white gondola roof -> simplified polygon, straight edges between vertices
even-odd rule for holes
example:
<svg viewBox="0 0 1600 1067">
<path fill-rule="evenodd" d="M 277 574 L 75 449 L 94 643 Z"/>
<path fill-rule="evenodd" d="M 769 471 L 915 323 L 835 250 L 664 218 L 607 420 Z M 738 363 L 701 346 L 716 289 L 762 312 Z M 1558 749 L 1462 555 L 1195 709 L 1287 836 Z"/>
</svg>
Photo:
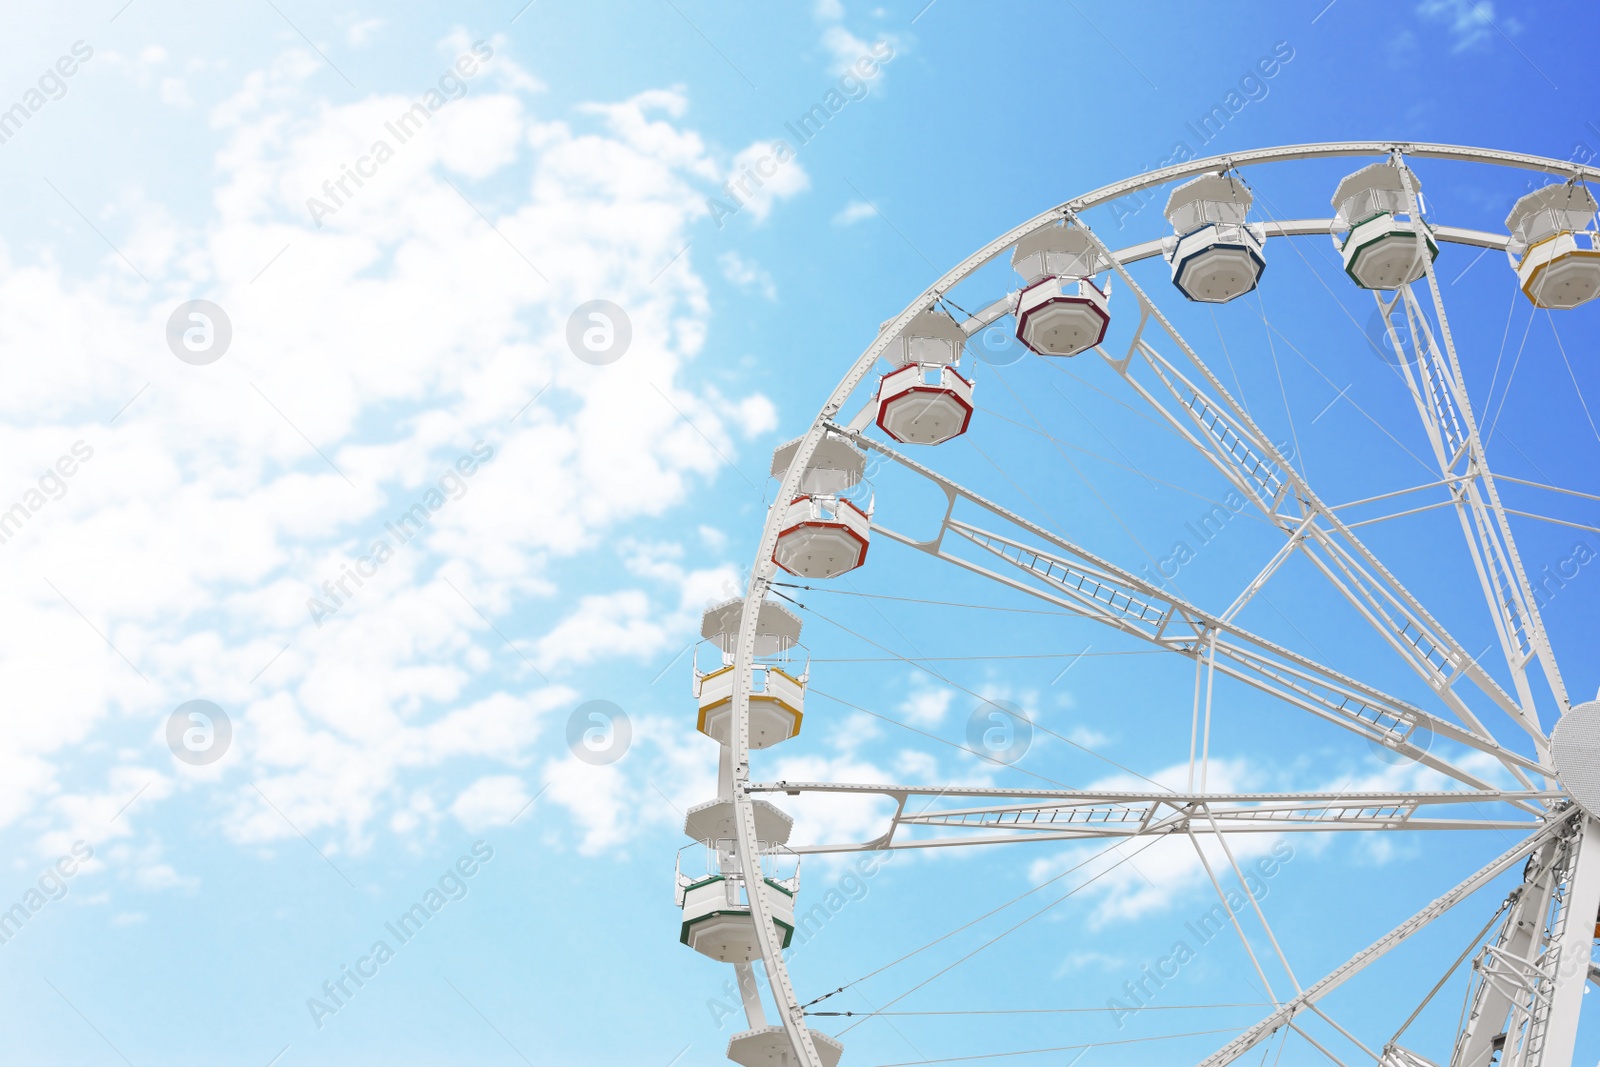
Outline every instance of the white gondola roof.
<svg viewBox="0 0 1600 1067">
<path fill-rule="evenodd" d="M 963 346 L 968 336 L 948 313 L 936 308 L 928 308 L 913 317 L 902 332 L 902 336 L 934 337 L 954 342 L 958 347 Z"/>
<path fill-rule="evenodd" d="M 1107 265 L 1099 248 L 1088 233 L 1080 227 L 1056 225 L 1043 227 L 1020 239 L 1015 246 L 1011 260 L 1013 269 L 1030 281 L 1049 275 L 1089 277 L 1105 269 Z"/>
<path fill-rule="evenodd" d="M 1401 177 L 1400 169 L 1387 162 L 1370 165 L 1347 176 L 1338 184 L 1330 203 L 1336 208 L 1348 198 L 1366 190 L 1373 189 L 1403 192 L 1405 187 Z M 1413 187 L 1420 193 L 1423 184 L 1414 172 L 1410 174 Z"/>
<path fill-rule="evenodd" d="M 865 456 L 847 441 L 833 436 L 824 436 L 818 444 L 802 480 L 801 491 L 807 493 L 838 493 L 859 483 L 865 472 Z M 787 471 L 803 438 L 796 438 L 778 447 L 774 452 L 771 468 L 771 475 L 781 478 Z"/>
<path fill-rule="evenodd" d="M 948 313 L 938 307 L 928 307 L 913 317 L 884 353 L 885 359 L 898 367 L 910 362 L 933 362 L 947 364 L 959 361 L 967 338 L 965 331 Z"/>
<path fill-rule="evenodd" d="M 719 843 L 733 840 L 736 835 L 734 821 L 736 814 L 733 801 L 720 799 L 695 805 L 686 812 L 684 830 L 688 836 L 713 847 Z M 754 810 L 758 843 L 768 846 L 782 846 L 788 842 L 794 818 L 764 799 L 753 799 L 752 804 Z"/>
<path fill-rule="evenodd" d="M 1219 174 L 1206 174 L 1177 186 L 1171 193 L 1164 212 L 1169 217 L 1178 207 L 1197 201 L 1241 204 L 1248 208 L 1253 203 L 1253 197 L 1249 189 L 1236 178 Z"/>
<path fill-rule="evenodd" d="M 1044 226 L 1017 241 L 1013 254 L 1013 266 L 1021 258 L 1041 252 L 1052 252 L 1072 254 L 1085 254 L 1098 252 L 1088 234 L 1078 226 Z"/>
<path fill-rule="evenodd" d="M 1545 213 L 1562 214 L 1577 222 L 1572 228 L 1581 229 L 1597 211 L 1596 199 L 1585 185 L 1560 183 L 1545 186 L 1518 199 L 1505 221 L 1506 228 L 1522 241 L 1530 240 L 1529 235 L 1523 232 L 1536 217 Z"/>
<path fill-rule="evenodd" d="M 803 620 L 775 601 L 766 598 L 758 611 L 756 631 L 757 655 L 770 655 L 789 649 L 798 643 Z M 725 652 L 733 653 L 745 598 L 733 598 L 709 607 L 703 615 L 701 631 L 702 637 L 715 643 Z"/>
</svg>

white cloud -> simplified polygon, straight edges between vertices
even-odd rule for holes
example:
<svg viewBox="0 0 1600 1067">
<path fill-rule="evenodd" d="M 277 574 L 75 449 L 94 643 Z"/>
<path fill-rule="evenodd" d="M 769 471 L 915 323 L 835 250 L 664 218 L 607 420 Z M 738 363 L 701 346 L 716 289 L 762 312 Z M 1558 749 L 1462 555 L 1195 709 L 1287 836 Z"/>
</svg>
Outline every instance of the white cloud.
<svg viewBox="0 0 1600 1067">
<path fill-rule="evenodd" d="M 875 59 L 871 44 L 851 33 L 841 25 L 832 25 L 823 30 L 821 41 L 831 58 L 829 73 L 835 76 L 843 76 L 861 59 L 871 57 Z M 882 74 L 880 69 L 874 76 L 873 81 L 881 80 Z"/>
<path fill-rule="evenodd" d="M 586 664 L 602 657 L 647 659 L 672 644 L 674 628 L 665 622 L 643 591 L 635 589 L 609 594 L 584 596 L 576 608 L 559 621 L 537 644 L 537 657 L 542 669 L 548 672 L 561 666 Z"/>
<path fill-rule="evenodd" d="M 915 725 L 929 727 L 937 725 L 942 722 L 956 695 L 956 691 L 948 687 L 936 688 L 926 681 L 926 676 L 919 671 L 911 675 L 910 687 L 905 699 L 898 708 L 902 718 Z"/>
<path fill-rule="evenodd" d="M 777 201 L 795 196 L 810 188 L 809 176 L 790 150 L 780 142 L 757 141 L 735 155 L 722 189 L 741 212 L 747 212 L 757 224 L 768 218 Z"/>
<path fill-rule="evenodd" d="M 1040 883 L 1082 863 L 1080 870 L 1068 875 L 1065 883 L 1075 885 L 1094 879 L 1082 893 L 1092 928 L 1172 909 L 1180 901 L 1193 901 L 1197 912 L 1207 912 L 1217 900 L 1216 891 L 1189 837 L 1173 836 L 1120 842 L 1099 858 L 1089 859 L 1104 845 L 1077 845 L 1031 863 L 1030 879 Z M 1259 879 L 1257 864 L 1270 855 L 1281 865 L 1301 854 L 1314 854 L 1330 846 L 1329 834 L 1234 833 L 1227 836 L 1231 859 L 1211 833 L 1196 833 L 1212 872 L 1227 890 L 1238 886 L 1232 863 Z M 1336 793 L 1427 791 L 1459 788 L 1459 784 L 1419 764 L 1387 765 L 1374 760 L 1361 764 L 1357 772 L 1306 790 Z M 1205 787 L 1214 794 L 1283 788 L 1284 768 L 1265 769 L 1245 759 L 1212 759 Z M 1354 845 L 1357 855 L 1375 867 L 1408 854 L 1391 846 L 1385 834 L 1357 835 Z M 1493 781 L 1503 775 L 1503 768 L 1486 754 L 1469 752 L 1454 760 L 1456 765 Z M 1189 768 L 1187 762 L 1170 766 L 1150 776 L 1165 789 L 1186 789 Z M 1091 784 L 1087 789 L 1149 791 L 1150 782 L 1118 774 Z"/>
<path fill-rule="evenodd" d="M 852 200 L 832 217 L 832 224 L 838 226 L 849 226 L 861 221 L 878 216 L 877 210 L 874 206 L 864 201 Z"/>
<path fill-rule="evenodd" d="M 1066 730 L 1063 736 L 1073 743 L 1088 749 L 1097 750 L 1114 740 L 1111 736 L 1084 726 L 1076 726 Z"/>
<path fill-rule="evenodd" d="M 691 806 L 716 796 L 716 743 L 696 731 L 687 715 L 680 721 L 645 716 L 632 721 L 632 745 L 612 764 L 595 766 L 570 756 L 547 763 L 542 773 L 548 792 L 539 800 L 565 809 L 583 833 L 578 852 L 589 855 L 621 847 L 647 829 L 682 828 L 683 813 Z"/>
<path fill-rule="evenodd" d="M 733 250 L 729 250 L 718 257 L 718 263 L 725 278 L 740 288 L 759 292 L 768 300 L 774 300 L 777 294 L 775 284 L 769 272 L 755 263 L 746 259 Z"/>
<path fill-rule="evenodd" d="M 183 79 L 169 76 L 165 76 L 160 79 L 160 98 L 162 102 L 173 106 L 184 107 L 192 106 L 193 100 Z"/>
<path fill-rule="evenodd" d="M 528 807 L 531 799 L 520 777 L 509 775 L 488 775 L 478 779 L 460 793 L 450 807 L 450 812 L 468 831 L 478 831 L 489 827 L 507 825 Z"/>
<path fill-rule="evenodd" d="M 349 45 L 358 48 L 363 46 L 372 38 L 375 33 L 387 24 L 385 19 L 375 17 L 360 20 L 350 25 L 346 32 L 346 38 Z"/>
<path fill-rule="evenodd" d="M 861 794 L 808 793 L 793 797 L 772 798 L 795 819 L 792 844 L 860 842 L 874 838 L 887 830 L 894 806 L 890 798 Z M 809 755 L 776 758 L 771 780 L 810 782 L 892 783 L 893 778 L 875 765 L 847 751 L 833 757 Z M 832 862 L 819 856 L 812 858 L 821 863 Z"/>
<path fill-rule="evenodd" d="M 776 408 L 770 399 L 761 394 L 751 394 L 731 403 L 724 413 L 738 428 L 746 438 L 766 433 L 776 428 L 778 424 Z"/>
<path fill-rule="evenodd" d="M 1079 864 L 1085 864 L 1066 879 L 1075 885 L 1094 879 L 1082 895 L 1088 907 L 1088 923 L 1095 928 L 1116 921 L 1135 920 L 1147 914 L 1169 908 L 1179 899 L 1206 900 L 1203 911 L 1215 896 L 1205 869 L 1188 836 L 1176 835 L 1165 838 L 1122 841 L 1088 864 L 1083 862 L 1105 846 L 1078 846 L 1030 864 L 1030 878 L 1040 883 Z M 1257 786 L 1262 776 L 1243 760 L 1214 759 L 1210 764 L 1207 786 L 1210 792 L 1238 792 Z M 1271 852 L 1280 835 L 1266 834 L 1232 834 L 1228 845 L 1241 868 Z M 1212 870 L 1225 887 L 1233 881 L 1230 861 L 1210 834 L 1198 836 Z M 1091 784 L 1088 788 L 1149 790 L 1151 784 L 1126 775 L 1117 775 Z M 1150 776 L 1167 787 L 1185 787 L 1188 763 L 1164 769 Z"/>
<path fill-rule="evenodd" d="M 1494 7 L 1492 0 L 1422 0 L 1416 11 L 1425 18 L 1444 22 L 1453 40 L 1453 51 L 1460 52 L 1487 44 L 1495 34 Z M 1508 20 L 1508 32 L 1515 32 L 1514 20 Z"/>
<path fill-rule="evenodd" d="M 209 116 L 219 139 L 209 217 L 183 222 L 129 192 L 96 219 L 152 282 L 147 290 L 115 255 L 87 277 L 0 246 L 0 348 L 53 354 L 0 396 L 0 501 L 14 502 L 79 439 L 94 453 L 7 544 L 0 588 L 12 608 L 0 622 L 0 684 L 27 708 L 0 742 L 0 826 L 49 805 L 41 849 L 95 826 L 152 781 L 111 834 L 126 837 L 172 792 L 210 790 L 220 830 L 237 842 L 267 845 L 306 833 L 332 855 L 367 847 L 375 833 L 428 834 L 444 819 L 490 821 L 517 797 L 508 769 L 534 765 L 553 715 L 577 701 L 575 689 L 542 681 L 485 618 L 553 669 L 676 648 L 694 621 L 681 598 L 722 581 L 721 571 L 683 571 L 663 614 L 653 588 L 578 596 L 563 587 L 563 561 L 594 552 L 624 525 L 684 507 L 746 439 L 776 424 L 768 398 L 706 388 L 689 369 L 705 344 L 712 308 L 691 259 L 655 278 L 706 215 L 705 194 L 721 175 L 675 91 L 578 108 L 571 121 L 535 111 L 538 82 L 500 54 L 402 144 L 385 126 L 414 106 L 412 95 L 374 94 L 331 106 L 312 89 L 320 64 L 299 50 L 254 73 Z M 198 694 L 219 702 L 235 724 L 234 751 L 211 768 L 178 767 L 165 751 L 160 727 L 173 706 Z M 180 302 L 202 295 L 227 309 L 233 345 L 216 364 L 195 368 L 164 353 L 165 319 Z M 623 361 L 601 368 L 576 360 L 563 339 L 572 308 L 600 296 L 625 308 L 634 331 Z M 387 525 L 434 490 L 441 504 L 405 545 Z M 337 612 L 314 624 L 306 601 L 343 578 Z M 347 575 L 381 537 L 394 553 L 357 585 Z M 166 55 L 150 48 L 120 65 L 143 86 Z M 319 228 L 306 203 L 342 179 L 346 189 Z M 179 886 L 184 876 L 150 855 L 141 868 L 146 884 Z M 381 138 L 393 155 L 357 184 L 347 176 Z M 766 205 L 805 186 L 794 167 L 768 188 Z M 91 746 L 135 734 L 139 740 L 117 755 Z M 485 450 L 468 478 L 454 472 L 479 442 Z M 436 784 L 444 767 L 459 775 L 455 791 Z"/>
<path fill-rule="evenodd" d="M 1102 971 L 1113 971 L 1122 968 L 1126 962 L 1123 957 L 1096 951 L 1075 951 L 1068 954 L 1053 973 L 1052 978 L 1059 979 L 1072 972 L 1093 968 Z"/>
</svg>

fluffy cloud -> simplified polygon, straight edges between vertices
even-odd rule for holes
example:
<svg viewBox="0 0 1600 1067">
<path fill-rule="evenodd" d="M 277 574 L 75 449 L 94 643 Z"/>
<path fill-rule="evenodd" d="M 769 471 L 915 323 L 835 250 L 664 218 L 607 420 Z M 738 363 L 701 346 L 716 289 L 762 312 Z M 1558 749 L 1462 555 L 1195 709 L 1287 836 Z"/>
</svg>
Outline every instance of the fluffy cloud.
<svg viewBox="0 0 1600 1067">
<path fill-rule="evenodd" d="M 724 278 L 743 289 L 760 292 L 767 300 L 776 299 L 776 287 L 771 275 L 758 264 L 746 259 L 735 251 L 729 250 L 718 257 L 718 263 Z"/>
<path fill-rule="evenodd" d="M 1256 860 L 1273 853 L 1286 841 L 1295 852 L 1319 852 L 1330 846 L 1329 834 L 1229 833 L 1227 852 L 1210 832 L 1195 834 L 1206 859 L 1203 863 L 1192 841 L 1185 835 L 1120 842 L 1108 849 L 1100 844 L 1073 846 L 1030 864 L 1030 879 L 1040 883 L 1082 863 L 1068 884 L 1094 879 L 1081 894 L 1091 928 L 1136 919 L 1172 908 L 1178 901 L 1192 901 L 1203 912 L 1217 900 L 1205 864 L 1226 889 L 1238 883 L 1231 870 L 1234 862 L 1248 873 Z M 1437 772 L 1409 761 L 1398 765 L 1365 764 L 1357 771 L 1321 785 L 1304 785 L 1298 774 L 1292 783 L 1283 779 L 1284 768 L 1266 769 L 1241 758 L 1211 760 L 1206 786 L 1209 793 L 1234 793 L 1299 787 L 1309 792 L 1351 793 L 1447 790 L 1459 786 Z M 1381 864 L 1398 855 L 1387 834 L 1356 834 L 1354 848 L 1368 863 Z M 1504 776 L 1490 756 L 1469 752 L 1454 762 L 1492 780 Z M 1149 791 L 1150 782 L 1119 774 L 1091 784 L 1087 789 Z M 1167 767 L 1150 776 L 1163 787 L 1178 790 L 1187 788 L 1188 763 Z"/>
<path fill-rule="evenodd" d="M 837 226 L 848 226 L 877 216 L 877 209 L 865 201 L 852 200 L 833 216 L 832 223 Z"/>
<path fill-rule="evenodd" d="M 825 29 L 822 36 L 822 43 L 831 56 L 830 73 L 836 76 L 846 74 L 859 59 L 872 56 L 871 45 L 839 25 L 832 25 Z"/>
<path fill-rule="evenodd" d="M 121 249 L 86 277 L 0 247 L 0 351 L 30 362 L 0 398 L 0 510 L 20 501 L 77 441 L 92 451 L 4 543 L 0 586 L 13 608 L 0 623 L 0 680 L 28 711 L 0 743 L 0 825 L 46 810 L 40 847 L 108 815 L 143 783 L 154 781 L 113 837 L 175 790 L 220 790 L 219 822 L 235 841 L 264 844 L 307 833 L 333 853 L 365 847 L 382 827 L 406 834 L 450 817 L 472 827 L 504 819 L 531 794 L 522 781 L 543 775 L 559 796 L 563 764 L 535 768 L 553 716 L 578 695 L 546 674 L 618 656 L 647 657 L 686 639 L 690 595 L 704 598 L 720 571 L 646 576 L 641 586 L 564 591 L 565 562 L 594 552 L 627 523 L 668 513 L 777 420 L 766 397 L 711 392 L 685 372 L 703 349 L 712 311 L 692 253 L 680 256 L 722 171 L 684 119 L 686 98 L 668 90 L 581 108 L 568 118 L 538 113 L 538 82 L 492 44 L 454 81 L 441 80 L 473 44 L 453 38 L 440 48 L 439 78 L 409 94 L 376 94 L 334 105 L 313 94 L 314 58 L 290 51 L 210 112 L 217 143 L 210 209 L 187 223 L 129 193 L 102 221 Z M 209 768 L 168 767 L 162 724 L 174 705 L 200 694 L 224 707 L 235 723 L 234 751 Z M 233 341 L 221 360 L 195 367 L 165 352 L 166 320 L 180 302 L 202 296 L 226 309 Z M 614 302 L 631 322 L 631 345 L 617 363 L 599 367 L 575 358 L 565 338 L 572 309 L 595 298 Z M 184 884 L 146 845 L 128 850 L 150 886 Z M 797 167 L 773 185 L 758 214 L 805 184 Z M 147 80 L 166 58 L 152 53 L 123 65 Z M 434 795 L 444 766 L 472 784 Z"/>
<path fill-rule="evenodd" d="M 937 687 L 927 680 L 927 674 L 916 672 L 910 675 L 910 682 L 907 696 L 898 709 L 902 719 L 916 725 L 927 727 L 935 726 L 942 722 L 957 694 L 956 690 L 948 687 Z"/>
<path fill-rule="evenodd" d="M 1460 52 L 1488 44 L 1496 32 L 1493 0 L 1423 0 L 1416 9 L 1424 18 L 1445 23 L 1453 41 L 1453 51 Z M 1507 18 L 1507 32 L 1516 32 L 1521 26 L 1514 18 Z"/>
<path fill-rule="evenodd" d="M 737 210 L 748 212 L 753 221 L 759 224 L 769 217 L 777 201 L 795 196 L 810 188 L 809 175 L 794 157 L 791 147 L 784 142 L 762 142 L 753 143 L 735 155 L 724 188 Z"/>
</svg>

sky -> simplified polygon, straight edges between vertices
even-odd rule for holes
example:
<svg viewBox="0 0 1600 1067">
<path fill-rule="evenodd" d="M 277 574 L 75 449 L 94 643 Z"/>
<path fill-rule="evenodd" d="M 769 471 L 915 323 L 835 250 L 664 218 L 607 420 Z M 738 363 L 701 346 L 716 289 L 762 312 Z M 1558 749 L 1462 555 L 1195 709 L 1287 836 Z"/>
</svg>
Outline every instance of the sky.
<svg viewBox="0 0 1600 1067">
<path fill-rule="evenodd" d="M 771 450 L 802 433 L 875 332 L 946 270 L 1002 232 L 1076 195 L 1179 159 L 1294 143 L 1360 139 L 1469 144 L 1587 162 L 1600 152 L 1597 73 L 1572 46 L 1598 28 L 1583 5 L 1450 0 L 1141 5 L 811 2 L 756 6 L 685 0 L 179 4 L 164 0 L 98 0 L 13 14 L 0 53 L 0 592 L 0 715 L 0 907 L 28 914 L 0 945 L 0 1032 L 14 1064 L 716 1064 L 741 1023 L 730 970 L 680 946 L 673 890 L 685 809 L 716 795 L 716 744 L 695 731 L 689 672 L 704 607 L 742 592 L 773 492 Z M 1178 839 L 1115 851 L 1049 844 L 895 852 L 875 865 L 820 855 L 803 861 L 801 908 L 822 901 L 827 917 L 790 960 L 803 1001 L 849 985 L 817 1010 L 937 1013 L 812 1020 L 862 1066 L 1054 1048 L 1017 1062 L 1202 1059 L 1296 984 L 1308 984 L 1512 844 L 1511 830 L 1238 836 L 1287 966 L 1191 929 L 1217 898 L 1193 847 Z M 756 780 L 1133 788 L 1180 787 L 1187 772 L 1194 667 L 877 537 L 859 572 L 789 587 L 812 664 L 802 735 L 755 758 Z M 1213 537 L 1193 532 L 1228 491 L 1103 360 L 1023 358 L 1000 325 L 968 344 L 979 407 L 969 433 L 914 458 L 1123 567 L 1161 568 L 1168 592 L 1220 612 L 1280 544 L 1259 515 L 1238 508 Z M 1374 346 L 1377 313 L 1316 236 L 1271 241 L 1261 290 L 1218 309 L 1184 304 L 1156 260 L 1134 274 L 1325 499 L 1340 503 L 1435 481 L 1430 452 L 1395 357 Z M 1533 315 L 1500 253 L 1446 246 L 1437 263 L 1460 356 L 1497 472 L 1594 493 L 1597 307 Z M 1238 686 L 1219 682 L 1207 784 L 1215 790 L 1442 789 L 1441 777 Z M 1550 577 L 1544 617 L 1575 700 L 1598 690 L 1594 502 L 1517 483 L 1504 489 L 1526 570 Z M 1309 567 L 1295 562 L 1240 616 L 1243 625 L 1420 704 L 1433 698 Z M 1372 550 L 1474 654 L 1494 637 L 1456 519 L 1438 509 L 1362 527 Z M 1486 922 L 1512 882 L 1499 880 L 1327 1003 L 1368 1045 L 1381 1046 Z M 1499 233 L 1511 203 L 1550 175 L 1419 160 L 1430 220 Z M 1350 159 L 1246 169 L 1258 218 L 1322 218 Z M 862 841 L 883 831 L 883 801 L 779 796 L 800 843 Z M 908 533 L 937 525 L 942 501 L 923 482 L 874 464 L 876 518 Z M 1097 208 L 1088 221 L 1112 248 L 1168 234 L 1161 193 Z M 1001 767 L 967 750 L 992 701 L 1038 724 L 1025 754 Z M 1464 987 L 1460 971 L 1402 1040 L 1434 1061 L 1446 1058 Z M 951 296 L 970 311 L 1018 286 L 1002 258 Z M 1128 1015 L 1126 987 L 1189 947 L 1175 977 Z M 1137 304 L 1120 279 L 1112 284 L 1113 342 L 1130 338 Z M 1326 1062 L 1299 1040 L 1268 1045 L 1276 1063 Z M 1578 1057 L 1600 1057 L 1600 1026 L 1585 1018 Z M 421 901 L 425 925 L 393 929 Z"/>
</svg>

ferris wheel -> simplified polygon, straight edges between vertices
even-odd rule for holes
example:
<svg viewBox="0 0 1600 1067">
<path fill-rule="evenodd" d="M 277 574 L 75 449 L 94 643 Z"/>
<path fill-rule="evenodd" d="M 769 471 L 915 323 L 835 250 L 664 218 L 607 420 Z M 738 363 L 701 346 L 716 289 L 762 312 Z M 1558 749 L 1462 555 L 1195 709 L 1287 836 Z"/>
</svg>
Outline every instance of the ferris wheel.
<svg viewBox="0 0 1600 1067">
<path fill-rule="evenodd" d="M 1503 503 L 1458 356 L 1435 259 L 1446 244 L 1505 254 L 1523 300 L 1557 315 L 1600 296 L 1600 228 L 1588 183 L 1599 171 L 1544 157 L 1446 145 L 1355 142 L 1279 147 L 1191 161 L 1133 177 L 1067 201 L 997 237 L 951 269 L 890 320 L 845 374 L 803 436 L 777 449 L 771 469 L 777 484 L 745 595 L 707 610 L 693 679 L 699 730 L 720 745 L 719 796 L 689 810 L 685 827 L 699 862 L 679 859 L 680 941 L 734 969 L 748 1027 L 729 1042 L 728 1058 L 747 1067 L 835 1067 L 844 1044 L 811 1026 L 783 956 L 796 922 L 801 855 L 1008 843 L 1190 839 L 1219 898 L 1219 875 L 1246 877 L 1228 843 L 1236 834 L 1496 830 L 1510 846 L 1471 861 L 1481 866 L 1322 975 L 1297 977 L 1254 896 L 1224 906 L 1264 987 L 1263 959 L 1279 961 L 1290 982 L 1270 995 L 1266 1013 L 1200 1062 L 1221 1067 L 1291 1032 L 1340 1067 L 1346 1062 L 1306 1026 L 1317 1019 L 1383 1067 L 1570 1067 L 1600 921 L 1600 702 L 1570 697 L 1513 533 L 1513 509 Z M 814 666 L 800 642 L 804 614 L 786 588 L 872 574 L 874 567 L 963 575 L 1193 666 L 1193 700 L 1175 726 L 1190 742 L 1188 787 L 1130 790 L 768 781 L 752 776 L 752 755 L 799 734 Z M 1277 238 L 1331 237 L 1348 292 L 1370 291 L 1389 344 L 1411 346 L 1395 373 L 1429 444 L 1430 488 L 1455 518 L 1495 640 L 1489 649 L 1469 648 L 1384 564 L 1344 509 L 1325 502 L 1290 449 L 1275 442 L 1223 380 L 1213 346 L 1184 336 L 1162 304 L 1225 304 L 1272 282 L 1263 272 Z M 1231 603 L 1196 603 L 1164 581 L 1001 504 L 1001 488 L 974 486 L 941 469 L 941 445 L 984 429 L 971 369 L 977 335 L 1000 328 L 1034 361 L 1091 365 L 1271 531 L 1277 548 L 1257 572 L 1240 576 Z M 1205 785 L 1214 692 L 1241 685 L 1279 708 L 1434 772 L 1442 788 L 1385 792 L 1211 792 Z M 1425 1048 L 1361 1040 L 1325 1010 L 1326 997 L 1453 909 L 1471 910 L 1481 935 L 1460 959 L 1439 959 L 1438 978 L 1467 975 L 1467 1000 L 1452 1044 Z M 1291 564 L 1308 567 L 1385 648 L 1383 670 L 1333 663 L 1245 625 L 1246 611 Z M 1497 231 L 1459 227 L 1431 217 L 1414 163 L 1513 168 L 1534 180 Z M 878 837 L 794 847 L 781 795 L 850 794 L 886 798 L 891 811 Z M 1331 189 L 1332 217 L 1271 218 L 1258 206 L 1287 164 L 1367 158 Z M 1170 236 L 1123 247 L 1088 221 L 1092 209 L 1165 190 Z M 879 464 L 926 485 L 940 515 L 914 534 L 881 518 L 887 498 L 868 475 Z M 1521 879 L 1502 900 L 1477 891 L 1520 870 Z M 1397 696 L 1390 672 L 1402 672 L 1425 698 Z M 1008 263 L 1013 272 L 981 301 L 970 297 Z M 1391 991 L 1420 1010 L 1433 993 Z M 1166 279 L 1130 267 L 1164 261 Z"/>
</svg>

